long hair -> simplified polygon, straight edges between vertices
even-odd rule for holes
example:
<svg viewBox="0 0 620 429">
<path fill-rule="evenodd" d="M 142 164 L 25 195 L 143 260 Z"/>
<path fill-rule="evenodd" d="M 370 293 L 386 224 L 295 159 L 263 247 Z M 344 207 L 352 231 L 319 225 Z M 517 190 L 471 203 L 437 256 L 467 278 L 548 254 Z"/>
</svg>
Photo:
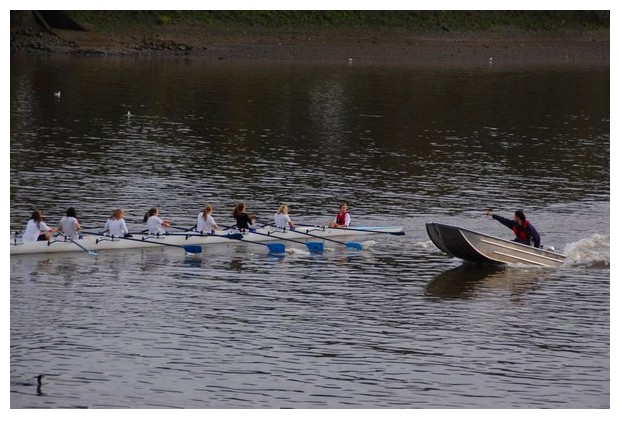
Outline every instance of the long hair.
<svg viewBox="0 0 620 429">
<path fill-rule="evenodd" d="M 213 209 L 212 205 L 208 204 L 207 204 L 204 209 L 202 214 L 203 218 L 204 219 L 206 220 L 208 215 L 209 215 L 212 213 Z"/>
<path fill-rule="evenodd" d="M 152 208 L 144 215 L 143 222 L 145 222 L 146 223 L 149 217 L 150 217 L 156 214 L 158 210 L 157 208 Z"/>
<path fill-rule="evenodd" d="M 281 204 L 277 212 L 279 214 L 284 214 L 288 212 L 288 206 L 285 204 Z"/>
<path fill-rule="evenodd" d="M 43 216 L 41 211 L 39 210 L 34 210 L 31 216 L 31 219 L 34 220 L 37 224 L 37 225 L 43 220 Z"/>
<path fill-rule="evenodd" d="M 72 207 L 71 207 L 67 209 L 66 216 L 69 217 L 77 218 L 76 210 Z"/>
<path fill-rule="evenodd" d="M 237 218 L 245 211 L 246 207 L 245 203 L 243 202 L 239 202 L 235 208 L 233 212 L 233 216 L 235 219 Z"/>
<path fill-rule="evenodd" d="M 123 215 L 124 214 L 122 209 L 115 209 L 112 213 L 109 219 L 118 220 L 122 219 Z"/>
</svg>

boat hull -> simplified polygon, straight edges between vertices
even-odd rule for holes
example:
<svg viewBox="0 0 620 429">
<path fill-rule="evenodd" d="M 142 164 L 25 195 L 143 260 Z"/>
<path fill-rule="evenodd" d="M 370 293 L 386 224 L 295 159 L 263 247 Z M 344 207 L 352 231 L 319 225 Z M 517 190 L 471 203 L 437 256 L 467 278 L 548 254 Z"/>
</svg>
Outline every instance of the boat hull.
<svg viewBox="0 0 620 429">
<path fill-rule="evenodd" d="M 537 248 L 459 227 L 436 223 L 427 223 L 426 227 L 429 237 L 439 249 L 455 257 L 471 262 L 481 264 L 522 264 L 552 267 L 557 267 L 563 264 L 566 256 L 552 251 Z"/>
<path fill-rule="evenodd" d="M 209 246 L 219 244 L 229 244 L 233 242 L 266 242 L 282 240 L 292 240 L 303 242 L 359 235 L 366 235 L 380 233 L 398 233 L 402 231 L 402 226 L 389 226 L 387 227 L 363 227 L 343 229 L 339 228 L 307 227 L 298 228 L 294 231 L 289 230 L 283 231 L 266 227 L 257 229 L 255 233 L 246 231 L 241 233 L 243 238 L 239 240 L 239 231 L 235 230 L 202 235 L 194 233 L 153 236 L 142 234 L 134 234 L 131 240 L 95 234 L 85 235 L 75 243 L 58 237 L 50 242 L 23 242 L 19 239 L 12 239 L 10 245 L 10 255 L 55 253 L 64 252 L 81 252 L 90 251 L 94 252 L 123 249 L 139 249 L 176 246 Z"/>
</svg>

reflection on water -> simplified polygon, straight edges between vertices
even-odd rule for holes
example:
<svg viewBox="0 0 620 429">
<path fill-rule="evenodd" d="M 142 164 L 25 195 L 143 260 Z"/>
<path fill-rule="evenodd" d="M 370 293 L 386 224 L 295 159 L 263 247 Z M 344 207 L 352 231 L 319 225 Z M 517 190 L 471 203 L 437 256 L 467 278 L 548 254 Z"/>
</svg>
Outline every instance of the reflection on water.
<svg viewBox="0 0 620 429">
<path fill-rule="evenodd" d="M 305 246 L 288 242 L 286 255 L 272 256 L 264 246 L 238 243 L 209 247 L 194 258 L 170 248 L 44 256 L 10 257 L 11 408 L 609 408 L 610 174 L 609 67 L 430 68 L 341 65 L 211 63 L 193 59 L 11 57 L 10 230 L 23 229 L 32 210 L 40 207 L 52 225 L 73 205 L 84 226 L 100 230 L 113 209 L 124 207 L 130 231 L 141 231 L 143 212 L 155 205 L 179 227 L 191 227 L 206 201 L 214 205 L 214 218 L 223 228 L 232 224 L 232 207 L 240 199 L 267 224 L 282 201 L 288 203 L 294 222 L 323 225 L 332 220 L 340 200 L 348 200 L 354 225 L 402 224 L 406 236 L 378 235 L 361 252 L 327 242 L 324 254 L 310 254 Z M 489 205 L 508 217 L 515 208 L 524 208 L 546 244 L 569 256 L 570 262 L 558 270 L 466 266 L 433 247 L 423 225 L 438 221 L 507 238 L 511 232 L 483 215 Z M 28 383 L 38 374 L 48 375 L 40 398 Z"/>
<path fill-rule="evenodd" d="M 517 295 L 539 287 L 540 281 L 551 274 L 552 270 L 533 267 L 485 266 L 470 264 L 464 264 L 458 267 L 445 271 L 431 280 L 426 287 L 426 295 L 441 298 L 472 298 L 481 290 L 488 288 L 501 288 Z"/>
</svg>

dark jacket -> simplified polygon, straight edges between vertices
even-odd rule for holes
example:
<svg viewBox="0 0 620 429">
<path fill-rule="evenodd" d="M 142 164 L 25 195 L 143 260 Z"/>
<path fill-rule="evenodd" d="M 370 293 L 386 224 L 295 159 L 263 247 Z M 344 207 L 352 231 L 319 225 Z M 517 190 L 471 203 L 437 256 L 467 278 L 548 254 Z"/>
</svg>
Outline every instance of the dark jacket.
<svg viewBox="0 0 620 429">
<path fill-rule="evenodd" d="M 235 217 L 238 230 L 239 229 L 249 229 L 250 227 L 250 218 L 248 214 L 246 213 L 241 213 L 236 216 Z"/>
<path fill-rule="evenodd" d="M 532 224 L 528 222 L 526 227 L 525 232 L 527 239 L 523 240 L 517 236 L 513 241 L 528 245 L 532 245 L 532 241 L 535 248 L 540 248 L 540 236 Z M 491 217 L 514 231 L 515 228 L 520 228 L 517 222 L 513 220 L 502 217 L 498 215 L 493 214 Z"/>
</svg>

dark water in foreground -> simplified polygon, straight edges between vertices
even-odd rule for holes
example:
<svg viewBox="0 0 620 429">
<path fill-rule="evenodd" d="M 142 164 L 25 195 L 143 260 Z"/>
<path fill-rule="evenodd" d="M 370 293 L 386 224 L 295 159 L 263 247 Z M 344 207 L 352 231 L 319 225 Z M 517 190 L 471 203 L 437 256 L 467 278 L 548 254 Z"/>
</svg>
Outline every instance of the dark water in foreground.
<svg viewBox="0 0 620 429">
<path fill-rule="evenodd" d="M 140 218 L 149 207 L 157 206 L 179 226 L 190 226 L 205 201 L 215 205 L 214 215 L 221 225 L 230 225 L 232 206 L 241 199 L 267 223 L 281 200 L 289 204 L 294 221 L 324 224 L 330 220 L 340 200 L 349 200 L 356 225 L 399 224 L 407 235 L 362 237 L 370 249 L 359 252 L 329 242 L 325 254 L 313 256 L 294 244 L 283 258 L 270 255 L 262 247 L 235 243 L 205 249 L 201 257 L 187 257 L 181 250 L 157 247 L 141 251 L 10 258 L 10 408 L 517 408 L 610 408 L 610 191 L 609 68 L 578 67 L 482 67 L 431 69 L 375 66 L 205 63 L 195 60 L 144 60 L 113 58 L 11 58 L 10 230 L 22 229 L 33 207 L 41 208 L 53 224 L 72 204 L 86 226 L 100 227 L 114 207 L 126 208 L 130 230 L 141 230 Z M 510 238 L 511 231 L 482 215 L 489 205 L 507 217 L 516 208 L 524 208 L 547 244 L 568 255 L 568 262 L 560 269 L 470 267 L 437 251 L 425 234 L 424 224 L 435 220 Z M 38 392 L 34 376 L 46 374 Z"/>
</svg>

